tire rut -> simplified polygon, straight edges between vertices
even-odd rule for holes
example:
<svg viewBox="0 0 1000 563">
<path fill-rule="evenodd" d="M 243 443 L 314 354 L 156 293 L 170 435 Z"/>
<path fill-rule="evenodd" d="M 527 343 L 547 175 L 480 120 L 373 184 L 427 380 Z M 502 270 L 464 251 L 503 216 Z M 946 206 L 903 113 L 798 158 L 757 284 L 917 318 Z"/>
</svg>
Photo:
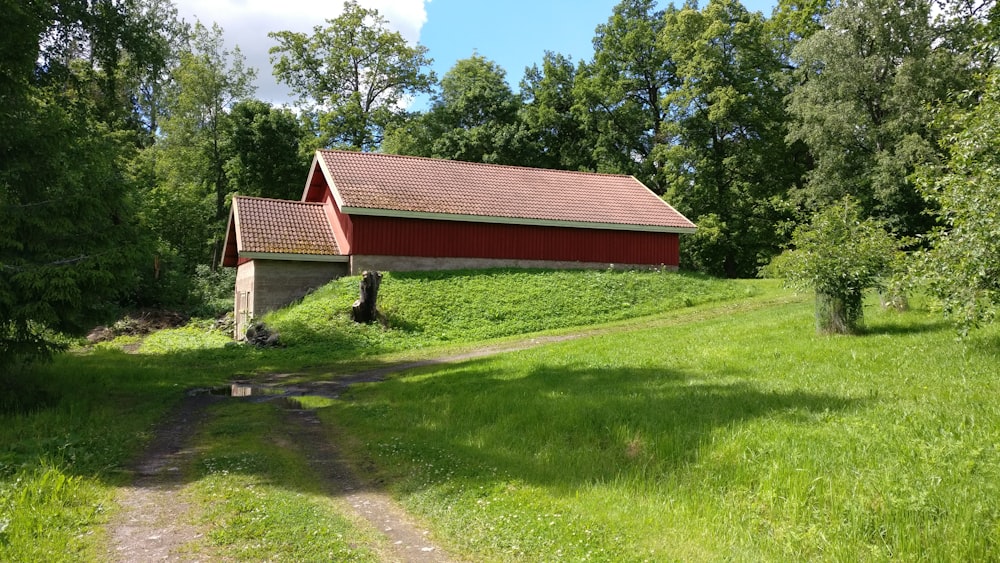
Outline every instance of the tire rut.
<svg viewBox="0 0 1000 563">
<path fill-rule="evenodd" d="M 195 455 L 190 446 L 197 430 L 208 417 L 207 406 L 221 399 L 216 397 L 187 395 L 156 428 L 153 438 L 143 454 L 131 468 L 134 477 L 132 483 L 120 491 L 118 500 L 121 510 L 111 522 L 109 532 L 111 547 L 109 559 L 120 563 L 151 562 L 198 561 L 197 557 L 185 551 L 185 547 L 199 539 L 203 535 L 197 527 L 187 523 L 191 506 L 178 495 L 184 484 L 184 475 Z"/>
<path fill-rule="evenodd" d="M 290 439 L 305 457 L 328 493 L 342 499 L 360 516 L 366 520 L 378 531 L 388 538 L 391 554 L 387 554 L 390 560 L 411 563 L 444 563 L 455 561 L 447 552 L 430 540 L 430 530 L 419 525 L 386 494 L 365 487 L 343 460 L 335 440 L 331 441 L 315 411 L 286 406 L 285 417 Z"/>
</svg>

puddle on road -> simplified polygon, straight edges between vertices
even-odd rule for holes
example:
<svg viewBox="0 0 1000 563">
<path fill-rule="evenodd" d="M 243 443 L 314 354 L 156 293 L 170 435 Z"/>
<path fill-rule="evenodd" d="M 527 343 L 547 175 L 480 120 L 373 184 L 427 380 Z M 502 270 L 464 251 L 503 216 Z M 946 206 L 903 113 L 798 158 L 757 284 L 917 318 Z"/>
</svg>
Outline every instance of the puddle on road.
<svg viewBox="0 0 1000 563">
<path fill-rule="evenodd" d="M 246 398 L 249 397 L 276 397 L 289 394 L 287 389 L 256 385 L 238 382 L 229 385 L 210 388 L 203 388 L 190 390 L 188 395 L 208 395 L 224 397 Z"/>
<path fill-rule="evenodd" d="M 242 398 L 260 401 L 266 401 L 274 399 L 289 399 L 306 396 L 319 396 L 331 398 L 338 398 L 342 385 L 331 382 L 322 382 L 308 386 L 292 385 L 276 385 L 253 383 L 246 381 L 236 381 L 229 384 L 216 387 L 191 389 L 186 393 L 190 396 L 204 396 Z"/>
</svg>

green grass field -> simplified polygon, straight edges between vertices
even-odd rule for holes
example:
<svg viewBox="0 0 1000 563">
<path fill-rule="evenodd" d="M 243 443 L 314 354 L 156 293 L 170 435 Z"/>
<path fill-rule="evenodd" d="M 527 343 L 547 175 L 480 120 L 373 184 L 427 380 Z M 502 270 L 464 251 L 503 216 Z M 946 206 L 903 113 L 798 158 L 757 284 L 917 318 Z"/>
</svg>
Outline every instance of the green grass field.
<svg viewBox="0 0 1000 563">
<path fill-rule="evenodd" d="M 360 454 L 372 458 L 404 502 L 465 549 L 487 559 L 596 560 L 866 560 L 870 559 L 995 560 L 1000 535 L 1000 416 L 997 399 L 1000 344 L 995 330 L 966 343 L 955 343 L 951 330 L 927 313 L 885 314 L 870 308 L 869 334 L 858 338 L 813 336 L 810 305 L 797 303 L 734 315 L 565 343 L 429 371 L 355 389 L 348 400 L 324 409 L 322 415 L 364 442 Z"/>
<path fill-rule="evenodd" d="M 399 374 L 383 382 L 355 386 L 344 401 L 308 400 L 328 427 L 352 438 L 341 445 L 444 542 L 471 560 L 991 560 L 1000 559 L 1000 381 L 1000 329 L 989 327 L 964 340 L 919 302 L 911 313 L 882 312 L 873 302 L 866 308 L 867 332 L 859 337 L 815 336 L 810 299 L 791 296 L 768 281 L 728 282 L 670 273 L 497 272 L 387 276 L 380 298 L 391 328 L 349 326 L 345 309 L 356 296 L 357 278 L 339 281 L 264 321 L 279 329 L 288 347 L 264 352 L 227 344 L 225 339 L 197 328 L 167 331 L 144 341 L 138 354 L 125 354 L 110 347 L 62 355 L 54 362 L 15 375 L 21 401 L 0 418 L 0 560 L 102 560 L 116 488 L 126 482 L 125 464 L 149 438 L 150 428 L 189 387 L 209 386 L 268 371 L 296 371 L 301 379 L 331 377 L 362 366 L 420 357 L 525 334 L 610 323 L 603 334 L 514 353 Z M 378 546 L 312 484 L 309 472 L 293 450 L 275 446 L 270 404 L 223 404 L 198 438 L 200 453 L 185 492 L 201 504 L 202 523 L 233 522 L 210 532 L 206 541 L 238 560 L 301 560 L 339 552 L 366 561 Z M 300 532 L 313 519 L 331 533 L 311 535 Z M 361 545 L 337 543 L 357 532 Z M 255 495 L 236 494 L 250 485 Z"/>
</svg>

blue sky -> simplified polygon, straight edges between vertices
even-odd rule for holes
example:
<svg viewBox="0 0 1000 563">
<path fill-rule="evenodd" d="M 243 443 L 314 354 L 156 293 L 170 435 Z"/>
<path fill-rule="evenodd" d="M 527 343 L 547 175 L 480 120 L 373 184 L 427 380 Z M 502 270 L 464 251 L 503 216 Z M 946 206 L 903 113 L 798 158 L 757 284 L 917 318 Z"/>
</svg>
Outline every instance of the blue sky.
<svg viewBox="0 0 1000 563">
<path fill-rule="evenodd" d="M 476 53 L 496 62 L 507 71 L 507 82 L 516 93 L 526 67 L 540 62 L 546 49 L 569 56 L 575 61 L 591 59 L 593 52 L 592 42 L 595 28 L 609 18 L 618 0 L 358 0 L 363 6 L 375 8 L 388 20 L 391 28 L 400 32 L 409 42 L 419 42 L 428 48 L 428 56 L 434 59 L 433 69 L 440 77 L 459 60 Z M 286 88 L 273 79 L 267 50 L 275 43 L 266 36 L 271 31 L 288 30 L 311 33 L 313 27 L 337 16 L 342 10 L 342 0 L 175 0 L 180 16 L 191 23 L 196 19 L 209 26 L 214 22 L 223 27 L 228 47 L 239 46 L 249 65 L 258 69 L 257 97 L 276 104 L 287 104 L 293 101 Z M 743 0 L 748 9 L 762 11 L 767 17 L 775 4 L 775 0 Z M 426 100 L 415 101 L 414 109 L 423 109 Z M 660 7 L 670 4 L 661 0 Z"/>
</svg>

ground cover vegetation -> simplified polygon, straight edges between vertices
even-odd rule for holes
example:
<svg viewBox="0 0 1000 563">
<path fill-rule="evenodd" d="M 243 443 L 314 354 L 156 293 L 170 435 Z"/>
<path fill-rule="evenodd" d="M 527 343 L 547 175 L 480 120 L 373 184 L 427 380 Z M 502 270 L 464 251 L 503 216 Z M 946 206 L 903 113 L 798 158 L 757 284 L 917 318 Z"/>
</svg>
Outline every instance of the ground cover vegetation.
<svg viewBox="0 0 1000 563">
<path fill-rule="evenodd" d="M 695 279 L 690 297 L 662 287 L 679 305 L 660 314 L 607 324 L 603 334 L 496 357 L 414 370 L 378 383 L 357 385 L 341 400 L 305 397 L 301 404 L 313 408 L 361 474 L 391 491 L 445 543 L 474 560 L 570 560 L 876 558 L 989 559 L 996 556 L 999 416 L 993 401 L 1000 337 L 993 325 L 958 341 L 953 328 L 916 298 L 909 312 L 884 311 L 873 297 L 867 304 L 865 331 L 854 337 L 828 337 L 812 332 L 811 302 L 766 280 L 734 282 Z M 358 369 L 359 361 L 337 351 L 321 333 L 304 333 L 329 350 L 327 362 L 303 342 L 278 350 L 256 350 L 184 329 L 182 339 L 161 335 L 155 348 L 126 355 L 109 343 L 32 367 L 22 377 L 37 395 L 2 414 L 0 479 L 0 555 L 3 559 L 101 560 L 105 525 L 115 512 L 114 491 L 130 479 L 125 469 L 159 418 L 191 387 L 205 388 L 271 371 L 297 371 L 296 380 L 328 379 Z M 192 550 L 205 554 L 224 552 L 238 560 L 294 560 L 332 553 L 362 561 L 377 555 L 380 543 L 319 488 L 300 451 L 281 440 L 279 406 L 230 399 L 212 408 L 209 421 L 196 436 L 196 455 L 182 493 L 197 506 L 191 520 L 208 532 Z M 406 359 L 453 348 L 451 341 L 430 342 L 415 330 L 410 344 L 361 340 L 374 351 L 364 365 L 373 366 Z M 520 288 L 531 272 L 493 273 L 474 281 L 486 303 L 498 283 Z M 387 277 L 383 286 L 416 296 L 437 282 Z M 465 345 L 483 345 L 494 321 L 482 316 Z M 447 313 L 424 329 L 438 335 L 449 330 Z M 574 286 L 556 284 L 555 301 L 576 294 Z M 322 299 L 341 304 L 335 286 Z M 305 300 L 297 306 L 307 319 L 313 306 Z"/>
<path fill-rule="evenodd" d="M 414 306 L 392 305 L 390 316 L 398 327 L 356 326 L 348 321 L 350 303 L 356 298 L 358 278 L 335 282 L 303 301 L 271 317 L 288 344 L 286 348 L 263 350 L 234 344 L 226 334 L 200 323 L 152 334 L 140 342 L 132 337 L 58 355 L 53 362 L 25 367 L 5 390 L 0 416 L 0 560 L 101 560 L 102 527 L 114 509 L 114 489 L 129 482 L 128 463 L 148 439 L 155 423 L 192 388 L 212 388 L 230 380 L 271 372 L 297 372 L 300 379 L 325 378 L 410 357 L 425 357 L 447 345 L 471 346 L 486 339 L 628 318 L 641 323 L 650 315 L 672 310 L 693 310 L 736 299 L 772 299 L 777 287 L 766 282 L 727 281 L 670 272 L 493 272 L 387 276 L 382 285 L 386 296 L 407 304 L 430 298 L 440 304 L 435 315 Z M 194 493 L 216 505 L 218 519 L 233 518 L 235 523 L 209 538 L 216 546 L 247 545 L 254 528 L 235 513 L 282 513 L 269 522 L 292 526 L 299 521 L 287 504 L 305 502 L 314 513 L 329 519 L 331 531 L 343 529 L 307 482 L 302 464 L 275 450 L 268 436 L 250 436 L 259 428 L 273 426 L 272 405 L 257 405 L 243 409 L 242 430 L 225 409 L 199 439 L 205 445 L 192 475 Z M 341 549 L 327 538 L 299 536 L 304 546 L 285 545 L 286 538 L 273 538 L 248 551 L 246 557 L 291 557 L 299 549 L 324 553 Z M 495 329 L 496 320 L 484 314 L 460 318 L 461 331 L 450 326 L 455 310 L 444 307 L 446 291 L 458 287 L 473 300 L 465 305 L 474 310 L 496 309 L 513 318 L 532 319 Z M 552 310 L 548 300 L 561 304 L 571 323 L 531 312 L 537 308 Z M 252 459 L 253 470 L 246 474 L 211 459 Z M 237 492 L 253 484 L 257 500 L 248 500 Z M 135 355 L 122 352 L 124 346 L 137 348 Z"/>
<path fill-rule="evenodd" d="M 356 454 L 366 467 L 373 466 L 410 510 L 429 519 L 434 529 L 480 560 L 875 560 L 894 559 L 987 560 L 997 557 L 999 413 L 993 395 L 999 390 L 994 368 L 1000 355 L 996 328 L 961 343 L 935 314 L 921 309 L 905 313 L 886 311 L 870 301 L 865 336 L 833 337 L 812 334 L 811 305 L 805 301 L 623 334 L 612 334 L 416 372 L 389 381 L 354 387 L 347 399 L 318 410 L 322 418 L 358 440 Z"/>
<path fill-rule="evenodd" d="M 594 31 L 593 56 L 576 60 L 551 52 L 527 69 L 503 69 L 483 53 L 462 59 L 440 78 L 426 69 L 434 53 L 404 41 L 376 10 L 348 1 L 341 15 L 305 34 L 271 29 L 273 69 L 249 68 L 238 48 L 226 47 L 224 30 L 210 22 L 183 21 L 169 0 L 6 1 L 0 95 L 7 110 L 0 117 L 0 357 L 5 366 L 49 354 L 62 346 L 54 332 L 80 332 L 124 310 L 163 306 L 198 315 L 214 314 L 204 284 L 221 282 L 217 271 L 231 194 L 297 198 L 314 148 L 331 147 L 555 168 L 632 174 L 700 225 L 682 244 L 682 268 L 728 277 L 750 277 L 790 245 L 795 227 L 847 196 L 856 199 L 863 219 L 876 219 L 911 252 L 931 252 L 909 272 L 915 283 L 929 284 L 953 319 L 969 328 L 992 318 L 996 308 L 995 273 L 968 265 L 998 262 L 991 223 L 978 219 L 997 215 L 989 124 L 995 103 L 998 8 L 995 2 L 780 0 L 771 15 L 751 12 L 736 0 L 664 6 L 653 0 L 622 0 Z M 252 78 L 269 71 L 300 96 L 295 112 L 255 98 Z M 429 108 L 404 111 L 398 101 L 414 94 L 431 94 Z"/>
</svg>

